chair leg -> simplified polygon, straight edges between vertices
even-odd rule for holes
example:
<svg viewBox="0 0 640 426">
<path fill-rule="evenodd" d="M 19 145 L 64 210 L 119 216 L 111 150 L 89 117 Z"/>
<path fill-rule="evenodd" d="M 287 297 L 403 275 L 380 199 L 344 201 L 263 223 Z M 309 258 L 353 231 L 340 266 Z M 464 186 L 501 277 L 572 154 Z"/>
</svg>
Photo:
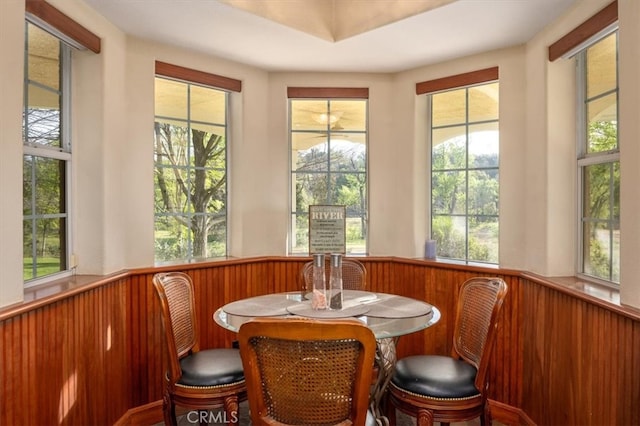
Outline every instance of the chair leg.
<svg viewBox="0 0 640 426">
<path fill-rule="evenodd" d="M 231 396 L 224 399 L 224 410 L 226 414 L 226 419 L 230 425 L 239 425 L 239 405 L 237 396 Z"/>
<path fill-rule="evenodd" d="M 480 416 L 480 420 L 481 426 L 489 426 L 493 423 L 492 422 L 491 414 L 489 405 L 485 403 L 484 409 L 482 415 Z"/>
<path fill-rule="evenodd" d="M 385 412 L 385 416 L 387 417 L 388 421 L 388 426 L 396 426 L 396 407 L 388 401 L 387 402 Z"/>
<path fill-rule="evenodd" d="M 416 423 L 417 426 L 433 426 L 434 419 L 433 418 L 433 414 L 434 413 L 429 410 L 424 409 L 420 409 L 418 412 Z"/>
<path fill-rule="evenodd" d="M 177 422 L 175 410 L 175 406 L 168 392 L 165 392 L 163 399 L 163 409 L 164 419 L 165 425 L 177 426 Z"/>
</svg>

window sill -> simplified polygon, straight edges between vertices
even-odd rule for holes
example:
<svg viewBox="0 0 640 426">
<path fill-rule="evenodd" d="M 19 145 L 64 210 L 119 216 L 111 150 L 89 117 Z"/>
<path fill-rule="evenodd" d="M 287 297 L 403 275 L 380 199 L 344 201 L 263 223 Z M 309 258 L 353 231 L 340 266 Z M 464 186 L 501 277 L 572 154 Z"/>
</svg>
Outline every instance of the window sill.
<svg viewBox="0 0 640 426">
<path fill-rule="evenodd" d="M 632 319 L 640 321 L 640 309 L 625 305 L 620 302 L 620 294 L 619 289 L 612 288 L 607 286 L 586 280 L 586 279 L 574 276 L 556 277 L 546 277 L 532 273 L 526 272 L 522 272 L 521 276 L 546 286 L 594 304 L 606 309 L 628 317 Z"/>
<path fill-rule="evenodd" d="M 45 305 L 67 298 L 72 295 L 83 292 L 102 285 L 106 283 L 129 275 L 129 271 L 126 271 L 105 276 L 101 275 L 75 275 L 62 278 L 36 286 L 25 288 L 23 301 L 0 308 L 0 320 L 33 310 Z"/>
</svg>

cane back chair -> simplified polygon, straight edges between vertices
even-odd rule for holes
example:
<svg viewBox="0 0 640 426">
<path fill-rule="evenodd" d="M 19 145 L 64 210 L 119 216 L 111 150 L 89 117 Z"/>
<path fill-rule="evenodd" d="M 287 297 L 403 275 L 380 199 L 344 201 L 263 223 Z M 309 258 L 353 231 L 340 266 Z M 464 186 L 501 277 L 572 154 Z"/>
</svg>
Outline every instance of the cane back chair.
<svg viewBox="0 0 640 426">
<path fill-rule="evenodd" d="M 355 259 L 349 259 L 343 258 L 342 263 L 342 271 L 343 289 L 348 290 L 365 290 L 366 284 L 367 272 L 365 266 L 359 261 Z M 311 261 L 304 264 L 302 269 L 300 271 L 300 279 L 302 290 L 307 293 L 312 291 L 313 261 Z M 330 269 L 330 260 L 326 258 L 325 265 L 325 269 L 326 277 L 329 277 Z"/>
<path fill-rule="evenodd" d="M 247 385 L 250 412 L 252 425 L 352 425 L 361 426 L 371 421 L 368 411 L 369 397 L 376 342 L 371 330 L 355 319 L 327 321 L 308 319 L 259 318 L 241 325 L 238 336 Z"/>
<path fill-rule="evenodd" d="M 246 400 L 246 389 L 241 359 L 237 349 L 225 348 L 200 350 L 199 346 L 197 321 L 193 283 L 188 275 L 178 272 L 156 274 L 152 280 L 160 300 L 169 364 L 165 377 L 165 389 L 163 399 L 164 420 L 166 424 L 176 425 L 176 405 L 199 411 L 214 409 L 224 409 L 224 417 L 231 424 L 237 424 L 239 402 Z"/>
<path fill-rule="evenodd" d="M 500 278 L 472 278 L 463 283 L 460 289 L 456 307 L 454 336 L 451 356 L 425 355 L 409 356 L 398 361 L 389 387 L 388 414 L 391 426 L 395 424 L 395 408 L 417 418 L 417 426 L 433 425 L 434 420 L 443 424 L 466 421 L 479 417 L 483 426 L 491 423 L 490 411 L 487 406 L 488 374 L 489 362 L 495 339 L 499 315 L 507 290 L 507 284 Z"/>
</svg>

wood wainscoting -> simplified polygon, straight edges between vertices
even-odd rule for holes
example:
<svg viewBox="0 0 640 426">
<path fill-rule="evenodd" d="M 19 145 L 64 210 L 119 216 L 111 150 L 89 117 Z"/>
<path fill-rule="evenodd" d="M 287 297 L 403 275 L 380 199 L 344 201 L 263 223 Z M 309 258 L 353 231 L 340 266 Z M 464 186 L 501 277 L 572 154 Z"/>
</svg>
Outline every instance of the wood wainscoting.
<svg viewBox="0 0 640 426">
<path fill-rule="evenodd" d="M 265 257 L 133 270 L 96 280 L 90 285 L 71 286 L 61 293 L 0 309 L 0 425 L 58 424 L 62 425 L 149 424 L 161 421 L 162 378 L 165 359 L 159 304 L 151 283 L 154 274 L 161 271 L 180 270 L 189 273 L 194 280 L 199 316 L 202 347 L 230 347 L 236 336 L 215 324 L 211 316 L 223 304 L 242 298 L 277 292 L 300 290 L 297 273 L 308 258 Z M 472 276 L 499 276 L 507 282 L 509 290 L 502 312 L 502 321 L 492 362 L 490 398 L 493 416 L 504 424 L 538 424 L 613 425 L 640 424 L 640 314 L 581 296 L 542 278 L 518 271 L 457 265 L 416 259 L 359 257 L 368 269 L 368 287 L 374 291 L 399 294 L 427 301 L 441 309 L 442 319 L 431 328 L 400 338 L 397 356 L 425 353 L 449 354 L 451 347 L 454 309 L 458 286 Z"/>
</svg>

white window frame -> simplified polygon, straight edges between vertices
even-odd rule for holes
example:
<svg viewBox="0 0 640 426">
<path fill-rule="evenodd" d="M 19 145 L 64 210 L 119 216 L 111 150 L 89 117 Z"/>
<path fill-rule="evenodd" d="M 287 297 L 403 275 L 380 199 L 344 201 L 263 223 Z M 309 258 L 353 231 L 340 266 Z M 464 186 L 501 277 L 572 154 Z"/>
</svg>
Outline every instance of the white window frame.
<svg viewBox="0 0 640 426">
<path fill-rule="evenodd" d="M 364 131 L 355 131 L 335 130 L 331 128 L 330 123 L 327 123 L 327 129 L 316 132 L 320 134 L 324 133 L 330 136 L 332 133 L 364 133 L 365 137 L 365 170 L 362 172 L 340 172 L 332 171 L 329 165 L 326 172 L 318 172 L 315 174 L 324 174 L 330 177 L 333 174 L 357 174 L 364 175 L 366 188 L 365 195 L 365 222 L 367 230 L 367 234 L 365 237 L 365 248 L 364 253 L 346 253 L 350 256 L 365 256 L 369 251 L 369 171 L 369 120 L 368 116 L 369 108 L 369 101 L 368 97 L 364 98 L 318 97 L 288 97 L 288 132 L 289 144 L 288 148 L 290 169 L 289 170 L 289 217 L 287 253 L 290 255 L 302 255 L 309 254 L 308 251 L 304 252 L 294 249 L 296 237 L 296 218 L 298 214 L 296 210 L 295 190 L 296 186 L 295 176 L 298 172 L 293 165 L 292 150 L 293 152 L 293 135 L 297 130 L 292 128 L 292 102 L 303 100 L 309 100 L 326 101 L 329 109 L 331 102 L 338 101 L 361 101 L 365 103 L 366 110 Z M 301 212 L 302 215 L 309 213 Z M 330 161 L 329 156 L 327 161 Z"/>
<path fill-rule="evenodd" d="M 576 56 L 576 110 L 577 114 L 576 145 L 577 168 L 576 172 L 577 192 L 577 237 L 576 276 L 610 287 L 618 288 L 620 283 L 615 281 L 602 279 L 584 272 L 584 264 L 585 260 L 584 251 L 584 216 L 583 212 L 584 206 L 584 171 L 587 166 L 620 162 L 620 138 L 618 133 L 618 148 L 611 151 L 587 154 L 588 135 L 586 131 L 588 124 L 587 120 L 586 75 L 586 50 L 618 30 L 617 22 L 605 28 L 594 35 L 564 56 Z M 616 88 L 605 95 L 616 92 L 619 105 L 619 79 L 617 79 Z M 617 108 L 618 116 L 617 121 L 619 130 L 619 107 Z M 610 266 L 612 269 L 612 259 L 610 258 Z M 618 65 L 615 69 L 618 73 Z M 597 96 L 602 97 L 603 93 Z M 612 271 L 610 269 L 610 278 Z"/>
<path fill-rule="evenodd" d="M 154 121 L 158 118 L 168 119 L 176 121 L 184 121 L 186 127 L 190 128 L 192 122 L 191 115 L 191 105 L 190 101 L 191 91 L 191 87 L 198 86 L 208 89 L 215 90 L 224 93 L 225 99 L 225 123 L 207 123 L 225 128 L 225 172 L 226 176 L 225 183 L 225 208 L 224 212 L 225 220 L 225 254 L 218 256 L 211 256 L 210 258 L 228 257 L 230 250 L 229 207 L 229 163 L 230 145 L 229 136 L 230 92 L 220 87 L 211 86 L 192 81 L 156 74 L 155 79 L 162 79 L 176 82 L 187 85 L 187 97 L 186 101 L 188 110 L 186 121 L 179 118 L 154 115 Z M 187 257 L 183 258 L 167 260 L 158 260 L 156 256 L 156 251 L 154 246 L 154 262 L 157 264 L 179 261 L 191 262 L 202 259 L 194 257 L 193 250 L 193 234 L 187 243 Z M 206 212 L 193 212 L 180 215 L 188 218 L 199 215 L 207 215 Z M 154 204 L 154 230 L 156 221 L 161 216 L 178 216 L 177 214 L 171 215 L 159 215 L 155 210 Z M 157 166 L 155 160 L 156 154 L 154 148 L 154 170 Z M 191 138 L 189 144 L 189 149 L 193 148 Z M 156 189 L 156 183 L 154 178 L 154 193 Z M 207 170 L 212 170 L 215 168 L 207 168 Z"/>
<path fill-rule="evenodd" d="M 25 35 L 28 25 L 33 25 L 48 33 L 60 42 L 60 93 L 61 97 L 60 120 L 60 128 L 61 148 L 55 148 L 34 144 L 28 144 L 24 134 L 23 139 L 23 156 L 29 155 L 36 157 L 65 161 L 65 212 L 54 217 L 64 217 L 66 221 L 65 232 L 66 245 L 61 251 L 61 255 L 66 266 L 64 270 L 43 276 L 30 279 L 24 281 L 24 288 L 33 287 L 52 280 L 72 275 L 75 265 L 71 263 L 72 245 L 73 214 L 71 214 L 72 174 L 71 125 L 71 72 L 72 48 L 68 43 L 66 37 L 61 37 L 59 31 L 54 30 L 40 20 L 27 15 L 25 22 Z M 29 86 L 27 57 L 28 39 L 25 38 L 25 62 L 23 86 L 25 88 Z M 22 113 L 26 114 L 28 102 L 26 97 L 27 91 L 23 90 L 25 96 Z M 44 218 L 48 215 L 36 215 L 32 219 Z M 23 132 L 26 130 L 23 123 Z"/>
<path fill-rule="evenodd" d="M 427 94 L 427 109 L 426 114 L 428 118 L 429 128 L 428 136 L 429 174 L 430 185 L 429 186 L 429 228 L 433 234 L 435 216 L 448 216 L 441 214 L 436 215 L 433 210 L 433 188 L 434 182 L 433 175 L 434 171 L 433 164 L 433 138 L 432 136 L 434 129 L 438 129 L 452 126 L 433 127 L 433 96 L 445 92 L 461 90 L 465 90 L 466 103 L 465 122 L 456 124 L 455 126 L 460 126 L 464 125 L 467 139 L 466 146 L 467 151 L 465 168 L 460 170 L 465 172 L 465 192 L 469 199 L 469 180 L 468 178 L 469 172 L 476 169 L 469 167 L 469 159 L 468 155 L 469 147 L 469 127 L 474 125 L 493 122 L 498 123 L 499 129 L 500 117 L 494 120 L 490 120 L 477 122 L 470 122 L 468 117 L 469 107 L 469 89 L 485 85 L 494 84 L 499 84 L 499 80 L 490 80 L 479 83 L 454 87 L 444 90 Z M 499 265 L 499 237 L 498 240 L 498 259 L 496 262 L 482 261 L 469 259 L 469 229 L 468 222 L 470 216 L 481 216 L 468 214 L 469 208 L 467 201 L 464 215 L 453 215 L 453 217 L 464 217 L 466 223 L 465 230 L 465 258 L 461 259 L 444 257 L 437 257 L 448 262 L 468 264 L 469 265 Z M 486 217 L 496 217 L 498 224 L 498 234 L 500 226 L 500 212 L 496 215 L 483 215 Z M 500 176 L 500 165 L 498 161 L 498 166 L 490 168 L 497 170 Z M 498 203 L 500 202 L 499 193 L 498 194 Z M 498 186 L 501 182 L 498 178 Z"/>
</svg>

